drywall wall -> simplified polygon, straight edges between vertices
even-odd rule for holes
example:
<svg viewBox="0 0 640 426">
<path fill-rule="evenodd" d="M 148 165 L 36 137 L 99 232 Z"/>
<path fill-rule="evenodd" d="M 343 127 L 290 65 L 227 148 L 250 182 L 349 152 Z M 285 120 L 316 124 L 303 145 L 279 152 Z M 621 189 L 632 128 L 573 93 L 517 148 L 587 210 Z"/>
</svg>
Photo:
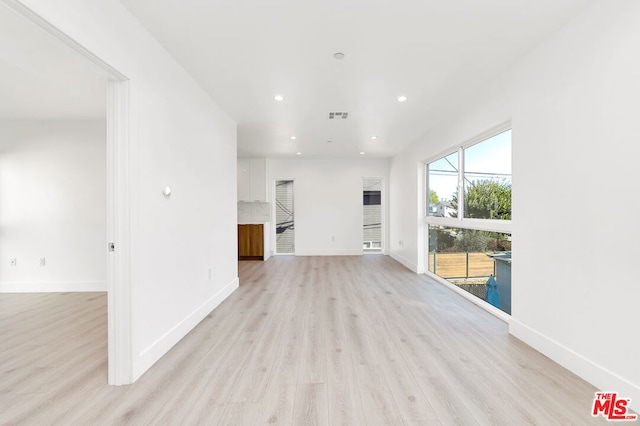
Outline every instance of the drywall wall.
<svg viewBox="0 0 640 426">
<path fill-rule="evenodd" d="M 388 159 L 305 159 L 267 159 L 268 180 L 270 188 L 267 195 L 272 199 L 275 179 L 294 179 L 295 250 L 295 255 L 362 255 L 363 198 L 362 191 L 363 177 L 384 177 L 383 202 L 383 223 L 388 215 L 387 205 Z M 385 240 L 389 240 L 386 231 L 388 227 L 384 225 Z M 271 234 L 275 235 L 275 227 Z"/>
<path fill-rule="evenodd" d="M 392 195 L 389 210 L 389 254 L 395 259 L 416 273 L 424 273 L 426 259 L 425 248 L 426 236 L 423 223 L 424 211 L 424 196 L 425 190 L 423 181 L 424 165 L 416 159 L 414 152 L 409 151 L 394 157 L 390 163 L 390 187 L 389 191 Z M 418 155 L 426 155 L 422 153 Z"/>
<path fill-rule="evenodd" d="M 132 369 L 130 379 L 135 380 L 187 333 L 238 286 L 237 272 L 236 183 L 236 125 L 128 11 L 118 1 L 46 0 L 23 0 L 22 3 L 128 78 L 130 95 L 128 125 L 131 187 L 131 325 Z M 174 190 L 169 198 L 162 196 L 162 189 L 168 185 Z"/>
<path fill-rule="evenodd" d="M 0 292 L 53 292 L 76 291 L 106 291 L 106 125 L 104 121 L 0 121 L 0 274 Z M 16 266 L 10 266 L 10 258 L 16 259 Z M 44 266 L 40 265 L 41 258 L 45 259 Z"/>
<path fill-rule="evenodd" d="M 497 125 L 511 120 L 513 131 L 513 256 L 511 333 L 581 376 L 603 390 L 620 392 L 636 410 L 640 409 L 640 348 L 634 340 L 638 323 L 637 302 L 640 298 L 636 266 L 636 241 L 639 235 L 640 200 L 634 195 L 639 147 L 640 121 L 637 116 L 640 93 L 640 56 L 632 54 L 640 44 L 640 3 L 622 0 L 614 2 L 597 2 L 494 81 L 474 95 L 456 113 L 438 125 L 407 152 L 393 159 L 390 172 L 393 192 L 391 212 L 391 239 L 417 242 L 403 248 L 392 247 L 393 252 L 415 264 L 423 262 L 424 239 L 413 211 L 418 210 L 416 196 L 421 190 L 415 171 L 419 160 L 427 160 Z M 603 207 L 614 203 L 615 209 Z"/>
</svg>

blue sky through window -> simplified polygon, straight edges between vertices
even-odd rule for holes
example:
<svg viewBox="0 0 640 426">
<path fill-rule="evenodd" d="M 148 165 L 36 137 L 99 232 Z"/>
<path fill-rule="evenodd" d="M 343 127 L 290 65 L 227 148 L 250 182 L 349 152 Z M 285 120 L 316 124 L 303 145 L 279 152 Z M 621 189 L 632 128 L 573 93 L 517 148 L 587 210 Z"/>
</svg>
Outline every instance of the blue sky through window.
<svg viewBox="0 0 640 426">
<path fill-rule="evenodd" d="M 465 160 L 465 180 L 467 184 L 475 180 L 483 180 L 487 179 L 503 181 L 510 184 L 512 171 L 511 164 L 511 129 L 483 141 L 464 150 Z M 458 151 L 429 164 L 429 188 L 437 193 L 440 201 L 451 200 L 457 188 L 458 178 Z"/>
</svg>

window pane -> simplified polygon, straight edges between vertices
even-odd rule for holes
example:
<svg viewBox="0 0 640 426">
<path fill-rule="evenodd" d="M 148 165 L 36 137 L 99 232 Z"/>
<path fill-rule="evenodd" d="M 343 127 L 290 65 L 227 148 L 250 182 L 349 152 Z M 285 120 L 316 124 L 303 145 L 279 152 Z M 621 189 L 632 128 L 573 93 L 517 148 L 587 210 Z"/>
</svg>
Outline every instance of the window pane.
<svg viewBox="0 0 640 426">
<path fill-rule="evenodd" d="M 455 152 L 434 162 L 428 164 L 427 168 L 428 174 L 428 191 L 427 195 L 428 205 L 427 216 L 452 217 L 456 217 L 456 210 L 454 207 L 457 197 L 458 173 L 458 152 Z"/>
<path fill-rule="evenodd" d="M 498 219 L 511 220 L 511 131 L 509 130 L 477 144 L 464 150 L 464 191 L 465 195 L 464 218 Z"/>
<path fill-rule="evenodd" d="M 434 225 L 429 225 L 429 250 L 428 267 L 429 271 L 438 275 L 464 290 L 492 304 L 507 313 L 511 314 L 511 235 L 507 234 L 476 230 L 456 228 Z"/>
</svg>

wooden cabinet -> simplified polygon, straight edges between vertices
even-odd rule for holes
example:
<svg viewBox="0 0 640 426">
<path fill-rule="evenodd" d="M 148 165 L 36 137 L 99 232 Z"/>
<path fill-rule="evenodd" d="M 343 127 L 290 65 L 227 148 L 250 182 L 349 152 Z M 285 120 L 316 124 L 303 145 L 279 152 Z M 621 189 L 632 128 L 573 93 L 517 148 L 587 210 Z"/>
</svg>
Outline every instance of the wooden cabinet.
<svg viewBox="0 0 640 426">
<path fill-rule="evenodd" d="M 264 224 L 249 224 L 247 225 L 238 225 L 238 260 L 264 260 Z"/>
</svg>

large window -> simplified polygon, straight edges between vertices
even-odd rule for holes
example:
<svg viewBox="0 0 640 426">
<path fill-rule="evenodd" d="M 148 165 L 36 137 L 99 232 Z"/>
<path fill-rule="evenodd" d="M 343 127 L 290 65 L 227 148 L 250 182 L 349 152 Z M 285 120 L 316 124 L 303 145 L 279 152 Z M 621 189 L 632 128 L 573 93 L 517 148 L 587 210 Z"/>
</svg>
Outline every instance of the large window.
<svg viewBox="0 0 640 426">
<path fill-rule="evenodd" d="M 428 234 L 428 270 L 464 290 L 482 299 L 506 312 L 511 313 L 511 159 L 511 130 L 501 130 L 486 138 L 482 138 L 426 164 L 426 219 Z"/>
</svg>

